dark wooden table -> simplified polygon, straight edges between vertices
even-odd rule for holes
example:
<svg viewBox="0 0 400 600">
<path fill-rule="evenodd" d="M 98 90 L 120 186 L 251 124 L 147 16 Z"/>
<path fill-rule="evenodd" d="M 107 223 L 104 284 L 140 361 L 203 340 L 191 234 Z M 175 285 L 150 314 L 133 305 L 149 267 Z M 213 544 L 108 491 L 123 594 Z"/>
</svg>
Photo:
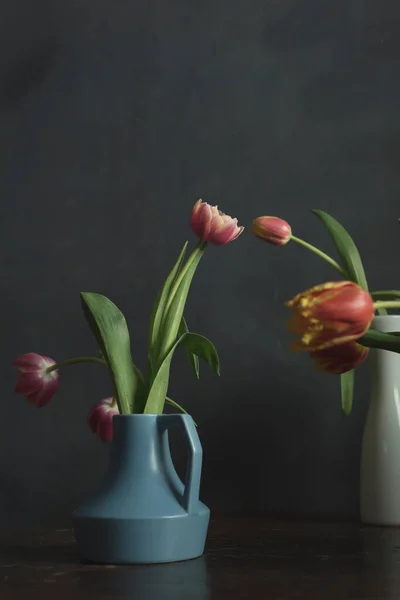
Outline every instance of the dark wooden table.
<svg viewBox="0 0 400 600">
<path fill-rule="evenodd" d="M 165 565 L 127 567 L 80 564 L 77 557 L 73 536 L 71 530 L 59 529 L 51 532 L 8 537 L 1 549 L 0 576 L 0 600 L 37 600 L 114 599 L 127 598 L 134 600 L 232 600 L 245 598 L 251 600 L 284 600 L 288 599 L 321 600 L 361 599 L 376 600 L 400 600 L 400 529 L 367 527 L 338 524 L 274 523 L 258 519 L 231 519 L 212 522 L 205 556 L 195 560 Z"/>
</svg>

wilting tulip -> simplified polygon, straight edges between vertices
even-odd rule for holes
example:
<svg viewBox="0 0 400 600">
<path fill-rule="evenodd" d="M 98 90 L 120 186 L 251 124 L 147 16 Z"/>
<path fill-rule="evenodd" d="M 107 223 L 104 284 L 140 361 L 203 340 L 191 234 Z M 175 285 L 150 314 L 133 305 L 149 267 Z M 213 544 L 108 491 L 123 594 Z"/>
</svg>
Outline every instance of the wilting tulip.
<svg viewBox="0 0 400 600">
<path fill-rule="evenodd" d="M 237 219 L 229 216 L 220 211 L 216 206 L 212 206 L 199 199 L 194 206 L 192 212 L 190 224 L 193 231 L 201 240 L 205 241 L 217 246 L 226 244 L 236 239 L 242 232 L 245 228 L 237 226 Z"/>
<path fill-rule="evenodd" d="M 119 411 L 114 399 L 111 397 L 100 401 L 93 406 L 87 417 L 87 422 L 93 433 L 96 433 L 104 442 L 108 442 L 112 441 L 113 435 L 113 424 L 112 420 L 114 415 L 118 415 Z"/>
<path fill-rule="evenodd" d="M 346 343 L 329 347 L 324 349 L 311 352 L 310 356 L 315 362 L 316 369 L 327 373 L 336 374 L 342 374 L 355 368 L 365 361 L 370 350 L 354 341 L 351 341 Z"/>
<path fill-rule="evenodd" d="M 28 353 L 18 357 L 12 364 L 19 370 L 19 376 L 14 389 L 16 393 L 24 395 L 27 401 L 35 405 L 39 408 L 43 407 L 52 399 L 56 392 L 59 384 L 59 375 L 57 369 L 48 372 L 48 368 L 56 364 L 51 358 L 34 353 Z"/>
<path fill-rule="evenodd" d="M 252 232 L 256 237 L 265 241 L 273 245 L 281 246 L 286 244 L 290 240 L 292 233 L 290 225 L 284 220 L 277 217 L 269 216 L 263 216 L 257 218 L 253 221 Z"/>
<path fill-rule="evenodd" d="M 325 283 L 314 287 L 299 294 L 286 305 L 293 309 L 294 313 L 288 324 L 290 330 L 300 335 L 300 339 L 292 343 L 292 349 L 311 351 L 319 350 L 358 339 L 368 330 L 374 315 L 374 307 L 372 297 L 358 285 L 349 281 L 338 281 Z"/>
</svg>

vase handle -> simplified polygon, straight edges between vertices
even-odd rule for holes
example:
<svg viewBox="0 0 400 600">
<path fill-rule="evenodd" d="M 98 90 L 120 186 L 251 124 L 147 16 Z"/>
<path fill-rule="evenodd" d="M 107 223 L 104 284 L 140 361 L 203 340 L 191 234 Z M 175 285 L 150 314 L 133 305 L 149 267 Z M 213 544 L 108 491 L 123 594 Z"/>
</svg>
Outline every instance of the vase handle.
<svg viewBox="0 0 400 600">
<path fill-rule="evenodd" d="M 184 509 L 190 514 L 196 512 L 198 507 L 202 464 L 202 447 L 193 421 L 191 417 L 187 415 L 174 414 L 167 417 L 169 418 L 160 420 L 163 425 L 164 433 L 164 443 L 166 447 L 165 458 L 168 471 L 173 484 L 180 496 L 180 501 Z M 188 452 L 188 460 L 184 485 L 181 481 L 175 470 L 169 450 L 168 431 L 172 427 L 178 427 L 183 430 Z"/>
</svg>

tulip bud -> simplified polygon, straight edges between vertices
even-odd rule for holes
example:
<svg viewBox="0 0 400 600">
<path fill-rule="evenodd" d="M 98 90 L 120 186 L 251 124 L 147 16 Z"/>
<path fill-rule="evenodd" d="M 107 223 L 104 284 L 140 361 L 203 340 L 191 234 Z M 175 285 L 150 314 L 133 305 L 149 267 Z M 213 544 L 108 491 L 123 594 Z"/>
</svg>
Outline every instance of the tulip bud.
<svg viewBox="0 0 400 600">
<path fill-rule="evenodd" d="M 212 206 L 199 200 L 194 206 L 192 212 L 190 224 L 193 231 L 202 241 L 210 243 L 217 246 L 226 244 L 236 239 L 242 232 L 244 228 L 237 225 L 237 219 L 225 214 L 219 210 L 217 206 Z"/>
<path fill-rule="evenodd" d="M 284 220 L 277 217 L 269 216 L 263 216 L 257 218 L 253 221 L 252 232 L 256 237 L 265 241 L 273 245 L 281 246 L 286 244 L 290 240 L 292 233 L 290 225 Z"/>
<path fill-rule="evenodd" d="M 315 366 L 317 370 L 332 374 L 343 374 L 353 369 L 363 363 L 366 359 L 369 353 L 369 349 L 353 341 L 311 352 L 310 356 L 315 362 Z"/>
<path fill-rule="evenodd" d="M 96 433 L 104 442 L 108 442 L 112 441 L 113 435 L 113 416 L 119 414 L 119 411 L 115 401 L 112 397 L 109 397 L 100 401 L 93 406 L 87 417 L 87 422 L 93 433 Z"/>
<path fill-rule="evenodd" d="M 286 305 L 295 312 L 288 323 L 289 330 L 300 335 L 299 339 L 292 344 L 292 349 L 313 351 L 322 349 L 358 339 L 368 330 L 374 315 L 374 305 L 371 296 L 358 285 L 349 281 L 338 281 L 318 285 L 299 294 Z"/>
<path fill-rule="evenodd" d="M 19 376 L 14 391 L 18 394 L 25 396 L 26 400 L 40 408 L 46 405 L 54 396 L 57 390 L 59 383 L 59 375 L 57 369 L 47 372 L 48 368 L 56 364 L 51 358 L 34 353 L 28 353 L 18 357 L 12 364 L 19 370 Z"/>
</svg>

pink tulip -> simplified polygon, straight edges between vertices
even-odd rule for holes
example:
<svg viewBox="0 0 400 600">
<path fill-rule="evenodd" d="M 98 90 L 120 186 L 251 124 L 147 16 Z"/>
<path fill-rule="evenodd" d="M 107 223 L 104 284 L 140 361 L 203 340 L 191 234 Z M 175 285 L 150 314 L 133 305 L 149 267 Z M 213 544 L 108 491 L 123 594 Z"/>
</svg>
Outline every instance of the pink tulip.
<svg viewBox="0 0 400 600">
<path fill-rule="evenodd" d="M 212 206 L 199 199 L 193 208 L 190 222 L 193 232 L 202 240 L 218 246 L 226 244 L 236 239 L 242 232 L 245 228 L 237 226 L 237 219 L 229 216 L 220 211 L 217 206 Z"/>
<path fill-rule="evenodd" d="M 14 389 L 16 393 L 24 395 L 27 401 L 35 405 L 39 408 L 43 407 L 52 399 L 56 392 L 59 384 L 59 375 L 57 369 L 48 372 L 48 368 L 56 364 L 51 358 L 34 353 L 28 353 L 18 357 L 12 363 L 18 370 L 20 374 Z"/>
<path fill-rule="evenodd" d="M 253 222 L 252 232 L 256 237 L 274 245 L 280 246 L 286 244 L 290 239 L 292 234 L 290 225 L 284 220 L 277 217 L 267 216 L 257 217 Z"/>
<path fill-rule="evenodd" d="M 93 433 L 96 433 L 104 442 L 108 442 L 112 441 L 113 435 L 113 416 L 119 414 L 118 408 L 113 398 L 109 397 L 100 401 L 93 406 L 87 417 L 87 422 Z"/>
</svg>

